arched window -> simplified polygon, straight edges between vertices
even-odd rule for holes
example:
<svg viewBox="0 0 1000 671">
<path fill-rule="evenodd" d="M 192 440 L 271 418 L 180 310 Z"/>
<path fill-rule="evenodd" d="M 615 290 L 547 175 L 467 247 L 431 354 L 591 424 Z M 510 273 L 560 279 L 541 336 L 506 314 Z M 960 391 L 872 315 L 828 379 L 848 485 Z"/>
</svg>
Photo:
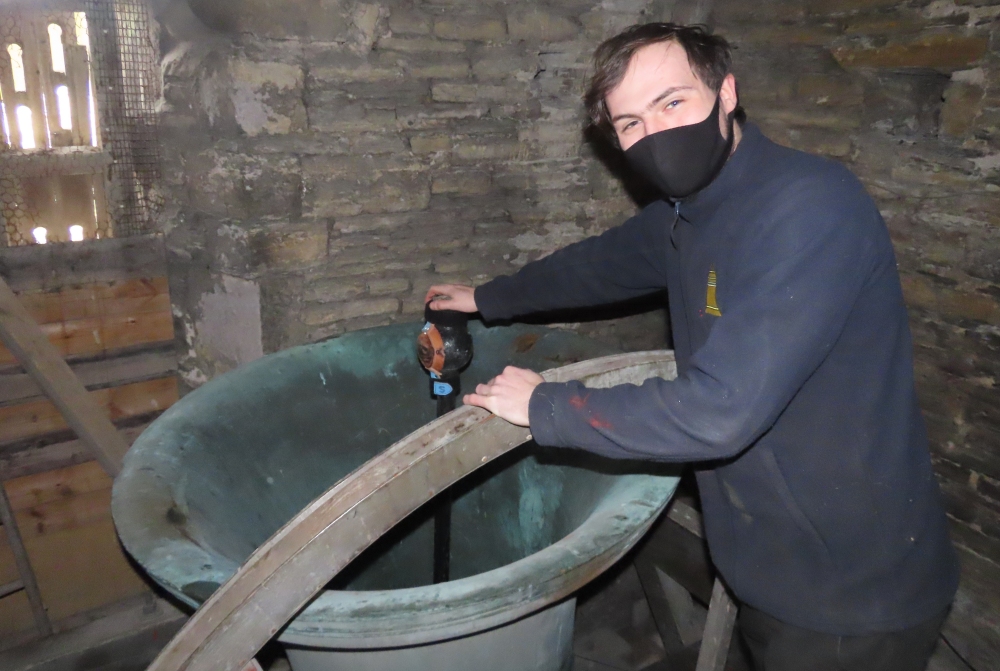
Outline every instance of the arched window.
<svg viewBox="0 0 1000 671">
<path fill-rule="evenodd" d="M 84 231 L 83 226 L 79 225 L 74 225 L 69 227 L 69 235 L 71 241 L 84 241 Z"/>
<path fill-rule="evenodd" d="M 65 130 L 72 130 L 72 111 L 69 90 L 66 85 L 59 85 L 55 89 L 59 122 L 61 128 Z"/>
<path fill-rule="evenodd" d="M 12 74 L 15 92 L 25 92 L 27 89 L 23 59 L 23 52 L 22 47 L 18 44 L 8 44 L 7 49 L 11 62 Z"/>
<path fill-rule="evenodd" d="M 37 244 L 47 244 L 47 229 L 43 227 L 37 227 L 32 230 L 32 234 Z"/>
<path fill-rule="evenodd" d="M 36 148 L 35 137 L 31 109 L 25 105 L 21 105 L 16 108 L 16 115 L 21 141 L 21 149 L 32 149 Z"/>
<path fill-rule="evenodd" d="M 66 67 L 62 36 L 63 31 L 60 25 L 52 23 L 48 25 L 48 30 L 51 54 L 52 68 L 54 72 L 62 73 L 66 73 Z"/>
</svg>

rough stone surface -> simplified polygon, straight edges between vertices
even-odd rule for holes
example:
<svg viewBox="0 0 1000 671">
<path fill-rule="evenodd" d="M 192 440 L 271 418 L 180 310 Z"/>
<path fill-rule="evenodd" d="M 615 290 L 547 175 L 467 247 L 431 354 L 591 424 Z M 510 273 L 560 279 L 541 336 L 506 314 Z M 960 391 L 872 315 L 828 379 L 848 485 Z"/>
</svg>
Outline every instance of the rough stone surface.
<svg viewBox="0 0 1000 671">
<path fill-rule="evenodd" d="M 609 149 L 585 133 L 581 98 L 593 49 L 604 38 L 634 22 L 675 18 L 707 20 L 736 45 L 734 65 L 748 116 L 777 142 L 842 161 L 864 182 L 882 210 L 895 245 L 914 334 L 918 388 L 958 545 L 977 573 L 1000 564 L 1000 363 L 1000 0 L 758 0 L 654 2 L 650 0 L 385 1 L 377 4 L 340 0 L 195 0 L 196 13 L 221 32 L 217 41 L 196 46 L 164 43 L 163 147 L 165 207 L 163 227 L 171 254 L 175 309 L 187 331 L 186 379 L 195 384 L 217 371 L 212 353 L 192 347 L 204 295 L 222 285 L 224 274 L 260 287 L 261 339 L 267 352 L 354 329 L 421 317 L 423 294 L 433 282 L 480 283 L 580 238 L 601 232 L 637 210 L 621 165 L 602 162 Z M 578 324 L 582 331 L 636 348 L 662 345 L 665 328 L 662 311 L 647 315 Z M 972 595 L 958 608 L 974 632 L 990 626 L 971 609 Z"/>
</svg>

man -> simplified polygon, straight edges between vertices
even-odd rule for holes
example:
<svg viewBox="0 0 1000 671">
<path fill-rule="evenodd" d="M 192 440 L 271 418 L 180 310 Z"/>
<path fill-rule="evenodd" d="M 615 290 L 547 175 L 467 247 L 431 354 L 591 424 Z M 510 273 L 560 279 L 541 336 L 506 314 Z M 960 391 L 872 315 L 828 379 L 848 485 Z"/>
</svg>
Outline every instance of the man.
<svg viewBox="0 0 1000 671">
<path fill-rule="evenodd" d="M 848 669 L 905 671 L 924 669 L 957 585 L 957 570 L 914 389 L 911 339 L 890 237 L 875 205 L 856 178 L 840 164 L 772 144 L 753 124 L 743 122 L 727 42 L 693 27 L 651 23 L 633 27 L 601 45 L 595 55 L 596 70 L 586 101 L 594 123 L 609 132 L 632 166 L 665 196 L 619 227 L 571 246 L 477 288 L 440 284 L 427 292 L 431 307 L 481 312 L 487 321 L 554 309 L 613 303 L 667 288 L 679 377 L 592 391 L 577 383 L 544 383 L 536 373 L 511 367 L 464 399 L 530 429 L 538 444 L 583 449 L 611 457 L 694 463 L 712 560 L 741 605 L 740 626 L 757 668 L 764 671 Z"/>
</svg>

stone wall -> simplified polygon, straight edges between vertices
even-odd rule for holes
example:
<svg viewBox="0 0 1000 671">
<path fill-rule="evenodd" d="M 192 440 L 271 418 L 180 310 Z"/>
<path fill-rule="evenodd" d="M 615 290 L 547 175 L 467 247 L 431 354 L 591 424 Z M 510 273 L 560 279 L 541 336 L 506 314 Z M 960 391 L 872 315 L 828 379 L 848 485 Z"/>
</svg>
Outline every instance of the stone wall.
<svg viewBox="0 0 1000 671">
<path fill-rule="evenodd" d="M 165 22 L 163 131 L 168 208 L 162 221 L 176 265 L 177 314 L 188 341 L 187 378 L 193 385 L 239 362 L 205 346 L 200 336 L 206 295 L 217 305 L 229 275 L 259 287 L 262 351 L 271 351 L 368 326 L 421 318 L 426 288 L 437 282 L 480 283 L 497 274 L 511 272 L 535 257 L 621 222 L 636 208 L 584 139 L 580 99 L 593 46 L 605 36 L 649 15 L 646 1 L 521 3 L 441 2 L 335 3 L 321 12 L 310 2 L 246 2 L 191 2 L 199 19 L 213 29 L 189 43 Z M 653 347 L 664 342 L 663 314 L 631 320 L 631 345 Z"/>
<path fill-rule="evenodd" d="M 964 587 L 954 607 L 962 625 L 950 629 L 960 648 L 982 669 L 1000 665 L 999 589 L 1000 533 L 1000 259 L 1000 33 L 997 22 L 1000 6 L 996 0 L 892 2 L 885 0 L 748 1 L 717 0 L 712 17 L 718 32 L 733 38 L 742 97 L 750 114 L 774 140 L 843 161 L 863 180 L 880 205 L 894 241 L 915 340 L 918 389 L 930 430 L 934 457 L 964 569 Z"/>
<path fill-rule="evenodd" d="M 841 160 L 863 179 L 878 201 L 894 238 L 915 336 L 919 388 L 967 582 L 956 609 L 972 623 L 958 637 L 965 653 L 1000 655 L 992 590 L 978 587 L 996 579 L 1000 552 L 1000 241 L 1000 71 L 999 0 L 736 0 L 503 2 L 488 0 L 386 0 L 368 3 L 343 0 L 191 0 L 198 21 L 178 3 L 165 4 L 163 126 L 168 207 L 163 223 L 172 256 L 175 310 L 190 349 L 185 369 L 192 385 L 241 361 L 225 352 L 271 351 L 362 327 L 419 318 L 426 287 L 435 282 L 477 283 L 623 220 L 636 206 L 583 132 L 582 91 L 593 46 L 618 28 L 642 20 L 707 18 L 734 43 L 741 95 L 750 117 L 779 142 Z M 662 313 L 589 325 L 591 331 L 635 347 L 656 346 L 663 335 Z M 240 347 L 208 346 L 202 338 L 205 305 L 230 307 L 233 325 L 258 320 L 257 331 L 241 331 Z"/>
</svg>

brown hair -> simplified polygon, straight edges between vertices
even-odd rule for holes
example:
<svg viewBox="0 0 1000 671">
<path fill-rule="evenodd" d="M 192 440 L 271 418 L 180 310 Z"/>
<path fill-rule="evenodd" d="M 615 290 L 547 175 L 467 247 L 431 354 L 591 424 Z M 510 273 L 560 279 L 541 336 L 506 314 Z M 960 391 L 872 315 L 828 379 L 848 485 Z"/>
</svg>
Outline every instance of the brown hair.
<svg viewBox="0 0 1000 671">
<path fill-rule="evenodd" d="M 609 135 L 617 146 L 617 139 L 605 101 L 608 94 L 622 82 L 633 55 L 643 47 L 662 42 L 674 41 L 684 49 L 694 74 L 713 91 L 718 92 L 725 78 L 731 71 L 731 49 L 728 41 L 720 36 L 711 34 L 701 25 L 686 26 L 670 23 L 649 23 L 634 25 L 603 42 L 596 50 L 594 56 L 594 73 L 584 99 L 591 123 Z M 746 118 L 741 106 L 737 106 L 735 117 L 740 123 Z"/>
</svg>

